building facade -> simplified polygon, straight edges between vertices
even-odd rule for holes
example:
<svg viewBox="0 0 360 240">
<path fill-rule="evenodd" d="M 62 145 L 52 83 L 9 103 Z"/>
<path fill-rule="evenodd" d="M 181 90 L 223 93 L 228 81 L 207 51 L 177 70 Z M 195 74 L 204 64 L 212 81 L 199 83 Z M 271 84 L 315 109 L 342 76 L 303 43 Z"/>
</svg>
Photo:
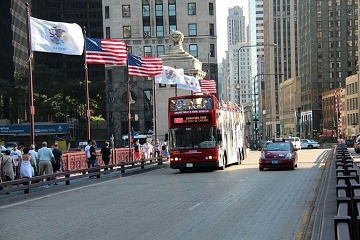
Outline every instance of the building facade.
<svg viewBox="0 0 360 240">
<path fill-rule="evenodd" d="M 301 51 L 299 56 L 300 62 L 300 70 L 299 75 L 301 83 L 301 93 L 302 111 L 322 111 L 324 102 L 321 98 L 321 93 L 331 91 L 338 88 L 345 88 L 345 78 L 356 73 L 358 57 L 358 1 L 354 0 L 348 1 L 342 1 L 334 0 L 325 2 L 320 0 L 314 1 L 308 0 L 306 1 L 299 1 L 300 19 L 300 40 L 299 44 Z M 323 116 L 320 123 L 316 124 L 313 122 L 309 125 L 311 131 L 321 131 L 321 125 L 325 131 L 329 130 L 328 122 L 334 122 L 329 117 Z"/>
<path fill-rule="evenodd" d="M 285 80 L 298 76 L 299 70 L 298 58 L 300 49 L 299 46 L 299 25 L 298 21 L 299 9 L 299 2 L 303 2 L 296 0 L 269 0 L 264 2 L 263 6 L 264 10 L 264 41 L 265 45 L 276 44 L 276 47 L 265 47 L 265 73 L 269 75 L 264 75 L 265 99 L 265 106 L 267 121 L 267 132 L 271 132 L 271 137 L 279 136 L 280 132 L 279 107 L 279 85 Z"/>
<path fill-rule="evenodd" d="M 11 86 L 14 86 L 17 76 L 26 74 L 28 70 L 28 60 L 27 33 L 26 21 L 27 17 L 25 2 L 30 2 L 32 1 L 18 0 L 5 0 L 0 2 L 0 44 L 2 49 L 0 52 L 0 79 Z M 17 123 L 20 121 L 26 120 L 27 116 L 26 113 L 28 109 L 24 106 L 20 106 L 16 104 L 16 98 L 13 94 L 12 99 L 2 97 L 0 104 L 0 119 L 7 119 L 7 123 Z M 2 86 L 3 91 L 6 91 L 4 82 Z"/>
<path fill-rule="evenodd" d="M 130 0 L 103 0 L 104 32 L 106 38 L 121 39 L 127 43 L 129 53 L 140 56 L 149 56 L 160 57 L 167 53 L 170 48 L 169 34 L 173 31 L 178 30 L 184 34 L 184 40 L 182 46 L 185 51 L 202 62 L 202 70 L 206 72 L 205 79 L 213 79 L 217 83 L 217 68 L 216 12 L 215 0 L 178 1 L 174 0 L 142 0 L 141 4 Z M 106 67 L 107 103 L 107 119 L 109 119 L 109 128 L 115 137 L 115 141 L 123 136 L 129 133 L 128 125 L 127 84 L 129 80 L 132 102 L 130 106 L 132 130 L 145 134 L 153 133 L 154 127 L 154 111 L 152 98 L 153 90 L 153 79 L 148 79 L 133 77 L 128 78 L 125 67 Z M 166 89 L 175 95 L 175 87 L 167 85 L 156 85 L 157 88 Z M 159 137 L 164 138 L 165 132 L 159 132 Z M 162 108 L 157 111 L 167 111 L 167 108 Z"/>
</svg>

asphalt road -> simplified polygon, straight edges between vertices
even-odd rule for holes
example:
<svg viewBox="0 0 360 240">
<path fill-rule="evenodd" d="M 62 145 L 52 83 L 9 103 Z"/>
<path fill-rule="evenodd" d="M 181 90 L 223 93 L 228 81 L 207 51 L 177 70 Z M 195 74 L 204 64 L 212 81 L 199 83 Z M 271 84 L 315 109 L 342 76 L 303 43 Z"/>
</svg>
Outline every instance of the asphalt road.
<svg viewBox="0 0 360 240">
<path fill-rule="evenodd" d="M 181 173 L 168 167 L 140 174 L 119 178 L 114 178 L 104 181 L 89 178 L 89 184 L 64 188 L 54 191 L 45 190 L 40 194 L 24 196 L 21 202 L 3 203 L 0 207 L 0 240 L 35 239 L 114 239 L 135 240 L 140 239 L 173 240 L 250 239 L 309 239 L 312 230 L 314 210 L 322 180 L 325 158 L 331 149 L 299 150 L 298 168 L 294 171 L 282 170 L 258 171 L 258 158 L 261 152 L 250 152 L 247 159 L 240 165 L 231 166 L 222 171 L 200 171 Z"/>
</svg>

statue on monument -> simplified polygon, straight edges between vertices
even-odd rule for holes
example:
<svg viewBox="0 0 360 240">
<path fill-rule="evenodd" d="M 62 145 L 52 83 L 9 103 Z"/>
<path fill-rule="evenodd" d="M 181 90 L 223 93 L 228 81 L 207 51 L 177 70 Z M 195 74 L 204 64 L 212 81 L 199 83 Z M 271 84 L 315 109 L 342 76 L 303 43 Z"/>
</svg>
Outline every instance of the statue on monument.
<svg viewBox="0 0 360 240">
<path fill-rule="evenodd" d="M 177 31 L 172 31 L 169 38 L 170 38 L 172 48 L 183 49 L 182 46 L 182 42 L 183 44 L 184 37 L 183 33 L 180 33 L 182 32 L 175 30 Z"/>
</svg>

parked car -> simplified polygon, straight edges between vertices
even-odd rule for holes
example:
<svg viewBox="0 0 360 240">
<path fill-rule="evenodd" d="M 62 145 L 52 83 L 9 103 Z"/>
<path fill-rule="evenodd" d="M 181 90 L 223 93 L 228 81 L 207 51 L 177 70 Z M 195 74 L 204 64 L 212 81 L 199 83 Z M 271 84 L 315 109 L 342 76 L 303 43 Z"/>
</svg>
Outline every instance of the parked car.
<svg viewBox="0 0 360 240">
<path fill-rule="evenodd" d="M 356 153 L 360 153 L 360 136 L 358 136 L 355 141 L 353 146 Z"/>
<path fill-rule="evenodd" d="M 316 148 L 320 147 L 320 144 L 314 140 L 310 139 L 302 139 L 301 142 L 301 148 L 307 148 L 309 149 Z"/>
<path fill-rule="evenodd" d="M 6 153 L 4 152 L 8 149 L 7 148 L 1 145 L 0 144 L 0 149 L 1 153 Z"/>
<path fill-rule="evenodd" d="M 347 147 L 352 147 L 354 144 L 354 139 L 347 139 L 346 138 L 345 143 Z"/>
<path fill-rule="evenodd" d="M 20 145 L 21 146 L 19 142 L 8 142 L 5 144 L 5 148 L 11 151 L 13 149 L 14 145 L 17 145 L 19 149 Z"/>
<path fill-rule="evenodd" d="M 261 154 L 259 160 L 259 170 L 262 171 L 266 168 L 271 168 L 269 169 L 278 168 L 284 168 L 294 170 L 296 166 L 297 168 L 298 152 L 297 154 L 298 148 L 293 147 L 295 146 L 292 143 L 283 139 L 274 139 L 270 142 L 267 142 L 262 149 Z"/>
</svg>

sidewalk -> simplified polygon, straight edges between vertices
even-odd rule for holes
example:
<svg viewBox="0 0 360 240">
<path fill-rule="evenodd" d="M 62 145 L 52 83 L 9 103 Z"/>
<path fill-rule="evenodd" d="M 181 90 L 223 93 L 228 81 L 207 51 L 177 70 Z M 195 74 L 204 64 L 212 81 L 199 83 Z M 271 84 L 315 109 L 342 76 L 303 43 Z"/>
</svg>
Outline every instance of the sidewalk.
<svg viewBox="0 0 360 240">
<path fill-rule="evenodd" d="M 320 190 L 321 191 L 317 206 L 315 206 L 316 208 L 315 218 L 314 222 L 312 235 L 311 240 L 335 240 L 334 217 L 337 213 L 336 190 L 336 176 L 334 156 L 328 160 L 326 167 L 324 177 L 324 182 Z"/>
</svg>

